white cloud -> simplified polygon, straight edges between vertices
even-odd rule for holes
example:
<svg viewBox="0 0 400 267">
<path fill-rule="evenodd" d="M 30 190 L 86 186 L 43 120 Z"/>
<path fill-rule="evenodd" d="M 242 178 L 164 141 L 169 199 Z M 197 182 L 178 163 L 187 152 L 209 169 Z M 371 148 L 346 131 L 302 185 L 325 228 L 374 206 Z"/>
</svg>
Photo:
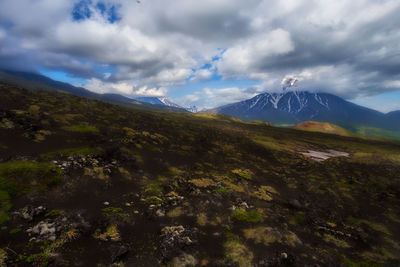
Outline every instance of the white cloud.
<svg viewBox="0 0 400 267">
<path fill-rule="evenodd" d="M 117 93 L 128 96 L 156 96 L 154 97 L 166 96 L 169 90 L 165 87 L 149 87 L 145 85 L 144 86 L 129 80 L 117 82 L 105 82 L 96 78 L 94 78 L 89 80 L 87 84 L 83 85 L 86 88 L 94 92 L 101 93 L 108 93 L 110 92 Z"/>
<path fill-rule="evenodd" d="M 194 76 L 190 78 L 191 83 L 192 82 L 199 82 L 209 80 L 213 75 L 213 70 L 207 69 L 200 69 L 196 71 L 195 71 L 193 75 Z"/>
<path fill-rule="evenodd" d="M 220 73 L 225 77 L 246 77 L 249 75 L 254 75 L 251 77 L 264 77 L 263 73 L 260 73 L 257 67 L 263 63 L 261 62 L 268 60 L 269 57 L 284 54 L 293 51 L 294 45 L 290 37 L 290 33 L 282 29 L 276 29 L 265 34 L 256 35 L 252 38 L 244 40 L 231 48 L 228 48 L 216 65 Z"/>
<path fill-rule="evenodd" d="M 176 0 L 172 1 L 158 0 L 143 0 L 139 2 L 130 0 L 105 0 L 106 5 L 116 5 L 121 20 L 111 23 L 106 15 L 95 8 L 98 0 L 88 1 L 92 17 L 74 22 L 71 11 L 79 0 L 0 0 L 0 67 L 9 67 L 33 69 L 47 68 L 66 71 L 70 74 L 88 79 L 88 88 L 100 92 L 134 93 L 157 95 L 169 93 L 166 87 L 185 84 L 188 78 L 193 83 L 209 80 L 215 74 L 222 75 L 223 80 L 243 78 L 261 82 L 256 90 L 280 90 L 282 78 L 295 77 L 299 80 L 298 85 L 310 90 L 323 90 L 349 98 L 357 96 L 378 94 L 387 91 L 400 90 L 400 55 L 400 35 L 399 22 L 400 2 L 396 0 L 334 0 L 318 1 L 296 0 L 218 0 Z M 250 90 L 229 85 L 226 89 L 205 89 L 182 98 L 186 102 L 199 102 L 205 96 L 210 98 L 208 106 L 234 101 L 250 96 Z M 220 54 L 221 49 L 225 51 L 219 60 L 210 62 L 213 57 Z M 206 63 L 213 63 L 213 69 L 200 69 Z M 102 67 L 111 74 L 104 78 Z"/>
</svg>

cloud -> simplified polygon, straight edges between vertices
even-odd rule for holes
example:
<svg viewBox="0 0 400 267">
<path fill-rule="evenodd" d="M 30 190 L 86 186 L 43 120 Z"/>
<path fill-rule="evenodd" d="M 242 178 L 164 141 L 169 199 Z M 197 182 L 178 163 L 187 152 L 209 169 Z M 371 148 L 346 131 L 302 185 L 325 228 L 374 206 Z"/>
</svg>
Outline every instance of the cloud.
<svg viewBox="0 0 400 267">
<path fill-rule="evenodd" d="M 196 71 L 195 71 L 193 75 L 190 79 L 191 82 L 199 82 L 209 80 L 213 75 L 213 70 L 209 69 L 200 69 Z"/>
<path fill-rule="evenodd" d="M 212 108 L 218 106 L 236 102 L 253 97 L 258 94 L 262 92 L 259 87 L 228 87 L 226 88 L 206 88 L 193 94 L 189 94 L 184 96 L 180 98 L 174 98 L 173 101 L 180 105 L 184 107 L 195 105 L 204 109 Z M 207 100 L 206 102 L 203 100 Z"/>
<path fill-rule="evenodd" d="M 34 0 L 0 0 L 0 68 L 26 69 L 30 71 L 44 68 L 64 71 L 73 76 L 88 79 L 88 89 L 104 92 L 116 92 L 129 95 L 135 93 L 156 95 L 169 93 L 174 86 L 203 82 L 217 76 L 222 77 L 221 82 L 243 79 L 261 83 L 255 91 L 281 91 L 283 78 L 297 79 L 296 88 L 334 93 L 349 99 L 400 90 L 400 15 L 400 2 L 396 0 L 356 0 L 352 1 L 338 0 L 315 1 L 301 0 L 280 1 L 276 0 L 206 0 L 202 1 L 190 0 L 143 0 L 139 2 L 128 0 Z M 206 106 L 218 105 L 250 96 L 246 88 L 230 84 L 224 89 L 201 89 L 194 93 L 180 92 L 182 101 L 197 103 Z M 208 70 L 204 65 L 212 65 Z"/>
<path fill-rule="evenodd" d="M 105 82 L 102 80 L 95 78 L 89 80 L 87 84 L 83 85 L 86 88 L 92 91 L 99 93 L 107 93 L 111 92 L 113 93 L 117 93 L 128 96 L 152 96 L 157 97 L 166 96 L 169 90 L 165 87 L 150 87 L 133 82 L 129 80 L 117 82 Z M 81 84 L 77 86 L 82 86 Z"/>
</svg>

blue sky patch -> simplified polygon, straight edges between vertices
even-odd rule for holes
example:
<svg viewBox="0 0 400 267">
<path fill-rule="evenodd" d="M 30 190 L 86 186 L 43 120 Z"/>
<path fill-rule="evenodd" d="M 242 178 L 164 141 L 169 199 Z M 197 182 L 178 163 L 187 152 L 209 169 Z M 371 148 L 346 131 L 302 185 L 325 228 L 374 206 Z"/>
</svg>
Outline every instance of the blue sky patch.
<svg viewBox="0 0 400 267">
<path fill-rule="evenodd" d="M 82 0 L 75 4 L 72 12 L 72 16 L 75 21 L 82 21 L 90 18 L 93 16 L 93 12 L 99 12 L 103 17 L 107 19 L 108 22 L 113 23 L 122 20 L 118 13 L 119 6 L 107 4 L 100 1 L 95 3 L 91 0 Z"/>
</svg>

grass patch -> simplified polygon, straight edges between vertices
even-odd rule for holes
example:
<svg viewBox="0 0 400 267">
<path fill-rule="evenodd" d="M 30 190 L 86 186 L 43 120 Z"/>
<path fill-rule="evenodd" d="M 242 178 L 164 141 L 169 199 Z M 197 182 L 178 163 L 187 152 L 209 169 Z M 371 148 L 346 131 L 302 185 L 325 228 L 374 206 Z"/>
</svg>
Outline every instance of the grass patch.
<svg viewBox="0 0 400 267">
<path fill-rule="evenodd" d="M 11 208 L 11 202 L 12 198 L 20 196 L 35 190 L 44 190 L 51 186 L 55 185 L 61 182 L 62 178 L 61 170 L 56 166 L 49 163 L 45 163 L 22 161 L 15 161 L 13 162 L 0 163 L 0 202 L 1 206 L 0 211 L 0 223 L 8 222 L 8 212 Z"/>
<path fill-rule="evenodd" d="M 388 235 L 391 235 L 390 231 L 384 225 L 380 224 L 370 221 L 363 219 L 359 219 L 352 217 L 348 217 L 347 219 L 347 223 L 355 225 L 365 224 L 374 230 L 377 231 L 384 233 Z"/>
<path fill-rule="evenodd" d="M 330 234 L 326 234 L 326 232 L 323 236 L 323 240 L 326 242 L 331 243 L 338 247 L 345 248 L 349 248 L 350 246 L 345 240 L 339 239 L 334 236 Z"/>
<path fill-rule="evenodd" d="M 148 184 L 145 189 L 145 193 L 148 195 L 155 196 L 160 196 L 162 194 L 163 190 L 161 184 L 157 182 L 153 182 L 153 183 Z"/>
<path fill-rule="evenodd" d="M 59 150 L 46 153 L 41 155 L 40 158 L 48 160 L 53 159 L 59 156 L 61 157 L 78 156 L 83 156 L 99 154 L 100 150 L 96 148 L 84 147 L 78 147 L 76 148 L 72 148 Z"/>
<path fill-rule="evenodd" d="M 92 126 L 86 123 L 79 123 L 81 124 L 77 124 L 70 126 L 66 126 L 62 127 L 63 130 L 73 132 L 87 134 L 85 133 L 90 133 L 94 134 L 99 133 L 99 130 L 94 126 Z"/>
<path fill-rule="evenodd" d="M 225 253 L 225 257 L 227 260 L 237 264 L 237 266 L 242 267 L 251 267 L 252 265 L 252 261 L 254 257 L 252 252 L 243 244 L 238 240 L 232 238 L 227 241 L 224 244 Z"/>
<path fill-rule="evenodd" d="M 150 196 L 146 198 L 145 201 L 147 204 L 152 205 L 162 204 L 164 201 L 164 200 L 156 196 Z"/>
<path fill-rule="evenodd" d="M 177 208 L 170 210 L 167 214 L 168 217 L 172 218 L 179 217 L 184 214 L 184 210 L 180 207 L 177 207 Z"/>
<path fill-rule="evenodd" d="M 339 126 L 329 123 L 323 122 L 309 121 L 305 121 L 307 122 L 302 122 L 293 126 L 294 129 L 306 131 L 319 132 L 323 133 L 334 134 L 344 136 L 351 136 L 355 135 L 353 134 L 347 130 Z"/>
<path fill-rule="evenodd" d="M 280 195 L 279 194 L 279 192 L 275 190 L 272 186 L 261 186 L 258 190 L 253 193 L 253 196 L 259 199 L 268 201 L 272 201 L 273 199 L 272 194 Z"/>
<path fill-rule="evenodd" d="M 41 248 L 41 252 L 36 254 L 33 254 L 27 257 L 25 260 L 28 263 L 35 266 L 46 266 L 50 263 L 51 259 L 55 256 L 58 250 L 67 243 L 75 239 L 79 236 L 79 234 L 77 230 L 73 228 L 72 228 L 64 232 L 63 232 L 57 240 L 53 242 L 43 241 Z"/>
<path fill-rule="evenodd" d="M 94 237 L 101 240 L 106 241 L 110 239 L 113 241 L 119 241 L 120 239 L 120 234 L 116 225 L 114 224 L 109 226 L 108 226 L 105 232 L 100 234 L 101 233 L 95 233 Z"/>
<path fill-rule="evenodd" d="M 6 263 L 7 258 L 7 254 L 5 250 L 1 249 L 0 250 L 0 266 L 7 266 Z"/>
<path fill-rule="evenodd" d="M 342 264 L 346 267 L 379 267 L 383 266 L 383 264 L 379 262 L 370 260 L 366 261 L 362 261 L 356 262 L 349 259 L 345 257 L 344 257 L 342 261 Z"/>
<path fill-rule="evenodd" d="M 91 177 L 102 180 L 107 180 L 109 177 L 109 175 L 105 173 L 104 172 L 104 168 L 102 167 L 95 167 L 91 168 L 85 168 L 84 171 L 84 175 L 90 176 Z"/>
<path fill-rule="evenodd" d="M 207 224 L 208 220 L 206 213 L 202 212 L 200 213 L 199 213 L 196 220 L 197 224 L 201 226 L 205 226 Z"/>
<path fill-rule="evenodd" d="M 49 212 L 45 214 L 45 217 L 55 217 L 60 215 L 64 213 L 64 210 L 58 209 L 54 209 Z"/>
<path fill-rule="evenodd" d="M 254 175 L 250 170 L 246 169 L 235 169 L 231 171 L 233 172 L 231 173 L 233 173 L 246 180 L 251 180 L 253 179 L 253 175 Z"/>
<path fill-rule="evenodd" d="M 16 234 L 22 231 L 22 229 L 20 228 L 13 228 L 15 229 L 11 229 L 9 233 L 12 234 Z"/>
<path fill-rule="evenodd" d="M 121 219 L 126 220 L 128 219 L 124 212 L 122 208 L 114 207 L 106 207 L 108 208 L 103 208 L 102 211 L 104 214 L 106 218 L 111 219 Z"/>
<path fill-rule="evenodd" d="M 261 221 L 262 217 L 260 213 L 258 211 L 254 210 L 248 211 L 240 210 L 236 210 L 234 211 L 233 211 L 232 215 L 235 220 L 250 223 L 258 223 Z"/>
<path fill-rule="evenodd" d="M 202 187 L 203 188 L 208 187 L 212 187 L 216 186 L 216 183 L 212 180 L 208 178 L 203 178 L 205 179 L 193 179 L 189 181 L 191 183 L 198 187 Z"/>
<path fill-rule="evenodd" d="M 263 243 L 266 247 L 273 243 L 277 242 L 278 243 L 285 244 L 294 247 L 302 244 L 301 240 L 297 236 L 297 235 L 292 232 L 279 230 L 274 228 L 260 226 L 255 228 L 245 229 L 243 231 L 245 238 L 248 239 L 254 240 L 255 243 Z"/>
<path fill-rule="evenodd" d="M 225 188 L 216 188 L 218 189 L 214 189 L 214 192 L 218 194 L 224 195 L 228 195 L 232 193 L 231 192 L 229 189 Z"/>
<path fill-rule="evenodd" d="M 305 216 L 303 212 L 297 212 L 296 214 L 287 216 L 290 224 L 294 225 L 301 224 L 305 223 L 306 221 L 306 220 Z"/>
</svg>

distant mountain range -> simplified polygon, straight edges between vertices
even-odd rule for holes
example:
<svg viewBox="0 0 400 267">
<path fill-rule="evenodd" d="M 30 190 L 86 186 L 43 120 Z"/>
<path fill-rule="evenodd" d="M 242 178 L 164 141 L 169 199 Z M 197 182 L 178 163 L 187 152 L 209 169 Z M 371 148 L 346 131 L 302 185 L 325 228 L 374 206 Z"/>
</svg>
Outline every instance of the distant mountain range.
<svg viewBox="0 0 400 267">
<path fill-rule="evenodd" d="M 164 97 L 136 97 L 135 100 L 146 103 L 159 105 L 163 105 L 171 107 L 179 108 L 184 109 L 184 108 L 174 103 L 168 99 Z"/>
<path fill-rule="evenodd" d="M 400 131 L 400 111 L 394 111 L 386 114 L 364 107 L 352 103 L 332 94 L 324 93 L 313 93 L 305 91 L 287 91 L 279 93 L 262 93 L 250 99 L 205 111 L 204 112 L 222 114 L 240 118 L 246 121 L 258 120 L 267 121 L 279 125 L 287 124 L 292 125 L 306 121 L 315 121 L 332 123 L 340 126 L 355 132 L 371 132 L 375 133 L 377 129 L 383 129 L 387 131 Z M 172 102 L 164 97 L 139 97 L 133 99 L 117 94 L 100 94 L 93 92 L 81 87 L 77 87 L 70 84 L 53 80 L 43 75 L 33 73 L 4 70 L 0 72 L 0 82 L 8 83 L 29 89 L 38 90 L 57 91 L 100 100 L 112 103 L 155 109 L 176 111 L 183 112 L 197 112 L 197 107 L 184 108 Z M 392 136 L 391 132 L 385 132 L 385 136 Z"/>
<path fill-rule="evenodd" d="M 332 123 L 343 127 L 347 129 L 354 129 L 361 126 L 375 127 L 392 131 L 400 131 L 400 111 L 391 112 L 386 114 L 364 107 L 352 103 L 332 94 L 324 93 L 313 93 L 305 91 L 289 91 L 280 93 L 262 93 L 250 99 L 209 110 L 206 112 L 213 113 L 224 114 L 240 118 L 246 121 L 259 120 L 272 122 L 274 124 L 295 124 L 305 121 L 316 121 Z"/>
<path fill-rule="evenodd" d="M 160 103 L 153 103 L 133 99 L 117 94 L 112 94 L 108 93 L 104 94 L 95 93 L 81 87 L 77 87 L 70 84 L 53 80 L 45 76 L 35 73 L 11 71 L 7 70 L 0 70 L 0 82 L 2 82 L 34 90 L 41 90 L 62 92 L 85 97 L 96 99 L 107 102 L 125 105 L 136 106 L 147 108 L 165 110 L 187 112 L 186 110 L 171 102 L 165 100 L 166 103 L 160 101 Z"/>
</svg>

